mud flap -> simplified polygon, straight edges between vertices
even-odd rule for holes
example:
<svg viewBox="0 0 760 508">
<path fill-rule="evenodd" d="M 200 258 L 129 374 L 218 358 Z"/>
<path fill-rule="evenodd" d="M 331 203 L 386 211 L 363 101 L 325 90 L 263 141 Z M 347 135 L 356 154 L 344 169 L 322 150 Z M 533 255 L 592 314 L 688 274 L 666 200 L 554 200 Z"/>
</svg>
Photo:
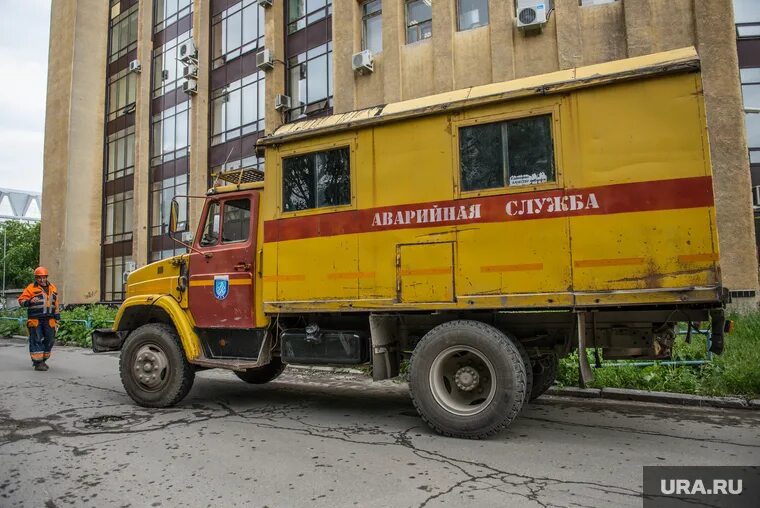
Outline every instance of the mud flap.
<svg viewBox="0 0 760 508">
<path fill-rule="evenodd" d="M 110 328 L 93 330 L 91 335 L 92 341 L 92 350 L 97 353 L 101 352 L 116 351 L 120 351 L 128 333 L 127 331 L 114 331 Z"/>
<path fill-rule="evenodd" d="M 578 312 L 577 317 L 578 347 L 579 371 L 579 384 L 581 388 L 585 388 L 594 380 L 593 372 L 590 366 L 586 350 L 586 312 Z"/>
<path fill-rule="evenodd" d="M 709 351 L 718 355 L 722 354 L 724 347 L 724 338 L 726 323 L 725 314 L 723 309 L 718 310 L 714 310 L 710 312 L 711 322 L 711 334 Z"/>
</svg>

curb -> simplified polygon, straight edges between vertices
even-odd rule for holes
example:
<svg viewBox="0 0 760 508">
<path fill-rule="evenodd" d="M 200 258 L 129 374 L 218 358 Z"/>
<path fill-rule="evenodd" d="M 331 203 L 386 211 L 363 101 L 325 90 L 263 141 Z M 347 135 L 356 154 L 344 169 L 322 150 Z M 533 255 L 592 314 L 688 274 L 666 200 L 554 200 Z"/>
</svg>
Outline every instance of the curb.
<svg viewBox="0 0 760 508">
<path fill-rule="evenodd" d="M 702 396 L 676 393 L 613 388 L 591 389 L 585 389 L 574 387 L 555 387 L 548 389 L 547 394 L 555 396 L 581 398 L 598 398 L 610 400 L 631 401 L 697 407 L 710 407 L 734 409 L 760 409 L 760 399 L 748 401 L 738 397 L 722 397 Z"/>
</svg>

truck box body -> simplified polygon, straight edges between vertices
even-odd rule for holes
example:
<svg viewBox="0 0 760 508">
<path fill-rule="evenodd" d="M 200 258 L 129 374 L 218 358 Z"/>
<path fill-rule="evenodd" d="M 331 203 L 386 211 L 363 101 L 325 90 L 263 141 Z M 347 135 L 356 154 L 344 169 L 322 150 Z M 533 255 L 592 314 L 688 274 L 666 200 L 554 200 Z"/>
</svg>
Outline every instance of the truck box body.
<svg viewBox="0 0 760 508">
<path fill-rule="evenodd" d="M 720 271 L 709 153 L 698 62 L 692 50 L 679 51 L 586 68 L 586 77 L 573 71 L 474 88 L 465 96 L 457 92 L 401 104 L 410 114 L 388 112 L 395 106 L 281 127 L 268 141 L 264 206 L 264 310 L 270 312 L 503 308 L 556 308 L 716 301 L 719 297 Z M 339 184 L 349 196 L 345 204 L 293 210 L 283 162 L 307 154 L 322 154 L 341 149 L 348 154 L 347 182 Z M 476 139 L 504 126 L 512 136 L 506 146 L 517 155 L 531 157 L 533 149 L 553 158 L 553 165 L 537 159 L 539 167 L 553 169 L 553 175 L 505 175 L 504 184 L 476 190 L 462 173 L 463 155 L 471 166 L 490 154 L 467 153 L 462 144 L 475 139 L 475 152 L 487 144 Z M 539 119 L 543 128 L 521 131 L 521 119 Z M 552 139 L 535 139 L 535 132 L 548 133 Z"/>
</svg>

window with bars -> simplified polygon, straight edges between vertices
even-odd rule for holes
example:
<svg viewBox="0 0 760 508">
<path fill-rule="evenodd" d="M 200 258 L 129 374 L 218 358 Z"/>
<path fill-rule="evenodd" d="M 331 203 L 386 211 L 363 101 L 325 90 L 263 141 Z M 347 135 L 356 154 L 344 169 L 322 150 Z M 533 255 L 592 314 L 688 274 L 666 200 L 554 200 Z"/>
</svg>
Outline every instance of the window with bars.
<svg viewBox="0 0 760 508">
<path fill-rule="evenodd" d="M 192 0 L 154 0 L 154 32 L 158 32 L 171 25 L 192 12 Z"/>
<path fill-rule="evenodd" d="M 110 121 L 120 116 L 133 111 L 136 98 L 136 91 L 137 75 L 128 71 L 128 69 L 124 69 L 108 78 L 108 95 L 109 99 L 108 106 L 108 120 Z"/>
<path fill-rule="evenodd" d="M 218 68 L 228 61 L 264 46 L 264 9 L 258 5 L 257 0 L 243 0 L 220 13 L 212 19 L 212 68 Z"/>
<path fill-rule="evenodd" d="M 132 259 L 131 255 L 124 255 L 126 256 L 106 257 L 104 260 L 104 289 L 103 300 L 111 302 L 117 301 L 121 301 L 125 298 L 123 279 L 127 264 L 131 263 Z"/>
<path fill-rule="evenodd" d="M 288 70 L 289 94 L 293 102 L 289 120 L 291 121 L 311 115 L 315 115 L 326 112 L 332 105 L 333 90 L 332 73 L 332 43 L 329 42 L 288 59 Z"/>
<path fill-rule="evenodd" d="M 110 39 L 109 62 L 112 62 L 125 55 L 137 47 L 138 5 L 135 5 L 123 12 L 119 11 L 117 15 L 113 15 L 117 11 L 112 10 L 112 15 L 110 22 Z"/>
<path fill-rule="evenodd" d="M 379 54 L 382 50 L 382 5 L 381 0 L 367 0 L 362 3 L 362 50 L 369 50 L 374 54 Z"/>
<path fill-rule="evenodd" d="M 405 4 L 406 20 L 406 40 L 407 44 L 412 43 L 432 37 L 432 9 L 431 0 L 406 0 Z"/>
<path fill-rule="evenodd" d="M 134 173 L 135 157 L 135 128 L 132 126 L 108 136 L 107 143 L 107 158 L 108 162 L 107 166 L 106 179 L 108 181 L 114 180 Z"/>
<path fill-rule="evenodd" d="M 211 146 L 222 143 L 250 133 L 264 130 L 265 99 L 264 72 L 258 72 L 231 83 L 225 87 L 214 91 L 211 95 Z"/>
<path fill-rule="evenodd" d="M 132 222 L 133 200 L 133 191 L 128 191 L 106 196 L 105 226 L 104 237 L 104 244 L 108 244 L 132 239 Z"/>
<path fill-rule="evenodd" d="M 287 19 L 287 33 L 292 34 L 304 28 L 309 25 L 327 17 L 332 14 L 332 0 L 288 0 Z"/>
<path fill-rule="evenodd" d="M 178 58 L 179 45 L 190 39 L 192 35 L 192 31 L 188 31 L 154 49 L 153 54 L 153 97 L 159 97 L 181 86 L 183 79 L 182 73 L 184 65 Z"/>
<path fill-rule="evenodd" d="M 152 137 L 152 154 L 151 165 L 154 166 L 188 155 L 189 151 L 190 109 L 190 101 L 186 101 L 166 109 L 153 116 L 152 126 L 153 130 Z"/>
</svg>

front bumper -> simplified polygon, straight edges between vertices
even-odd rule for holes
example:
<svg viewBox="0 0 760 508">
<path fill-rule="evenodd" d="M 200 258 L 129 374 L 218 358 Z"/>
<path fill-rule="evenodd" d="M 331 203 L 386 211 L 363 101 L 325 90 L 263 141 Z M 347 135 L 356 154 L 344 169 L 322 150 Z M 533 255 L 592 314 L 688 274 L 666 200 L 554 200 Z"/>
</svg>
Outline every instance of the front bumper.
<svg viewBox="0 0 760 508">
<path fill-rule="evenodd" d="M 127 331 L 114 331 L 109 328 L 104 329 L 97 329 L 93 331 L 91 335 L 92 339 L 92 350 L 97 353 L 101 352 L 116 351 L 120 350 L 125 340 L 128 333 Z"/>
</svg>

